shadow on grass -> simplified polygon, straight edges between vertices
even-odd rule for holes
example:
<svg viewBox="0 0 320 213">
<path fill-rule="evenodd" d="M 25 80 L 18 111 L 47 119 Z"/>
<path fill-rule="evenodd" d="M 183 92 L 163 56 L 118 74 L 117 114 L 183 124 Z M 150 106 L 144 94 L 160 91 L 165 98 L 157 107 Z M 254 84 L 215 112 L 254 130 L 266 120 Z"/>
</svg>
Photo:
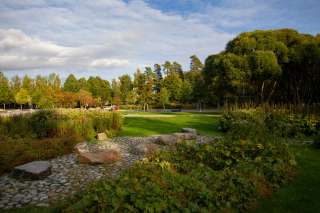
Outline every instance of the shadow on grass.
<svg viewBox="0 0 320 213">
<path fill-rule="evenodd" d="M 316 149 L 309 147 L 301 146 L 297 147 L 291 147 L 292 151 L 296 154 L 296 158 L 298 165 L 298 173 L 293 182 L 289 183 L 288 185 L 284 186 L 270 198 L 261 201 L 260 206 L 254 213 L 313 213 L 320 212 L 320 204 L 319 200 L 320 190 L 320 149 Z"/>
</svg>

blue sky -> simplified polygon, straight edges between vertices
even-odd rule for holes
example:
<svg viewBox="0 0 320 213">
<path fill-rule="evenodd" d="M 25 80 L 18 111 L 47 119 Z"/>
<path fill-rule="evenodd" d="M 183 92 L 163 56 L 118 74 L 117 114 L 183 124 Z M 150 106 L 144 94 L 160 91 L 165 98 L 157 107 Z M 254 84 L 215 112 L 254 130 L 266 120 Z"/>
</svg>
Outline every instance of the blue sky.
<svg viewBox="0 0 320 213">
<path fill-rule="evenodd" d="M 189 58 L 192 54 L 196 54 L 203 60 L 210 54 L 217 53 L 223 50 L 227 42 L 241 32 L 259 29 L 294 28 L 301 32 L 315 34 L 320 33 L 320 0 L 293 0 L 289 1 L 271 0 L 171 0 L 81 0 L 1 0 L 0 5 L 0 69 L 8 76 L 27 74 L 33 76 L 40 74 L 45 75 L 55 71 L 64 78 L 71 73 L 81 76 L 99 75 L 109 80 L 126 73 L 132 74 L 138 67 L 142 68 L 157 63 L 162 63 L 166 60 L 177 61 L 187 70 L 189 63 Z"/>
</svg>

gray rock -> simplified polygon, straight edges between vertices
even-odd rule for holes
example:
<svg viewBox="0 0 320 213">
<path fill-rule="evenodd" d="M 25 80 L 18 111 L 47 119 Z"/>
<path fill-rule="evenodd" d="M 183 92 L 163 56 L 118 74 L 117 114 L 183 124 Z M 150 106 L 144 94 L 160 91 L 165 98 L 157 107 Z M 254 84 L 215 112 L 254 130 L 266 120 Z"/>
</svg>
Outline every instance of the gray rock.
<svg viewBox="0 0 320 213">
<path fill-rule="evenodd" d="M 185 133 L 191 133 L 197 135 L 197 130 L 192 128 L 182 128 L 181 131 Z"/>
<path fill-rule="evenodd" d="M 175 135 L 160 135 L 158 139 L 158 143 L 162 145 L 173 145 L 179 142 L 178 136 L 177 138 Z"/>
<path fill-rule="evenodd" d="M 13 172 L 13 176 L 17 178 L 21 178 L 29 180 L 36 180 L 43 179 L 51 174 L 51 167 L 48 161 L 34 161 L 29 163 L 15 167 Z"/>
<path fill-rule="evenodd" d="M 196 134 L 190 133 L 174 133 L 173 135 L 177 137 L 179 141 L 184 140 L 195 140 L 196 138 Z"/>
<path fill-rule="evenodd" d="M 148 155 L 153 153 L 158 149 L 157 145 L 156 145 L 152 143 L 141 143 L 137 145 L 132 148 L 132 152 L 135 154 L 142 155 Z"/>
</svg>

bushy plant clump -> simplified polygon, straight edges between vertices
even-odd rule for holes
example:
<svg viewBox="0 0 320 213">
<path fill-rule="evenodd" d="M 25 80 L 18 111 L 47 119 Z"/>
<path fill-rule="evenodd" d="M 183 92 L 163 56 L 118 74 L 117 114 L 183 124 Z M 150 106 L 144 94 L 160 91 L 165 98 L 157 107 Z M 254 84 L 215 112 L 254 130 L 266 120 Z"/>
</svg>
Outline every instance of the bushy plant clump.
<svg viewBox="0 0 320 213">
<path fill-rule="evenodd" d="M 246 112 L 237 111 L 239 112 L 228 112 L 223 114 L 219 121 L 219 127 L 221 131 L 226 132 L 233 133 L 233 135 L 239 134 L 239 136 L 244 135 L 248 135 L 255 134 L 259 131 L 266 131 L 270 134 L 280 137 L 308 137 L 316 135 L 320 130 L 320 120 L 316 118 L 312 118 L 308 116 L 300 115 L 290 115 L 286 113 L 274 111 L 275 112 L 264 112 L 260 111 Z"/>
<path fill-rule="evenodd" d="M 65 154 L 71 153 L 75 145 L 83 140 L 76 135 L 68 135 L 70 136 L 51 138 L 35 139 L 27 138 L 9 139 L 0 143 L 0 175 L 5 172 L 9 172 L 13 167 L 32 161 L 37 160 L 44 160 L 56 157 Z"/>
<path fill-rule="evenodd" d="M 9 117 L 4 117 L 0 118 L 0 174 L 9 170 L 15 166 L 24 163 L 34 160 L 47 159 L 71 152 L 75 144 L 84 140 L 94 140 L 98 132 L 106 132 L 110 137 L 121 128 L 122 121 L 121 116 L 117 113 L 74 110 L 60 110 L 58 111 L 44 110 L 32 114 Z"/>
<path fill-rule="evenodd" d="M 283 143 L 274 143 L 270 142 L 259 144 L 249 140 L 233 140 L 228 139 L 206 144 L 198 144 L 191 142 L 178 144 L 172 151 L 163 151 L 143 161 L 137 163 L 131 168 L 126 171 L 118 178 L 114 180 L 104 180 L 96 183 L 77 195 L 66 205 L 61 208 L 67 212 L 195 212 L 214 212 L 245 211 L 254 207 L 258 197 L 269 195 L 273 190 L 292 177 L 295 163 L 293 156 L 289 153 L 287 145 Z"/>
<path fill-rule="evenodd" d="M 16 116 L 0 118 L 0 139 L 5 140 L 8 138 L 37 138 L 58 137 L 71 135 L 75 134 L 92 141 L 98 132 L 108 132 L 117 131 L 121 128 L 122 122 L 121 116 L 117 113 L 98 111 L 74 110 L 62 110 L 58 111 L 44 110 L 32 114 L 24 115 L 16 115 Z"/>
</svg>

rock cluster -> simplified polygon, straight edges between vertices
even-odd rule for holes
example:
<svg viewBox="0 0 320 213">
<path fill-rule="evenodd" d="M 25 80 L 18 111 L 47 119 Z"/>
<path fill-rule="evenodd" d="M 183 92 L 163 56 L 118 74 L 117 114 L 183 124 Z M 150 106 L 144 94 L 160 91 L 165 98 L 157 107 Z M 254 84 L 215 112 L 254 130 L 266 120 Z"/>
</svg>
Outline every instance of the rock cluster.
<svg viewBox="0 0 320 213">
<path fill-rule="evenodd" d="M 160 145 L 160 136 L 153 136 L 149 137 L 117 137 L 104 143 L 98 143 L 94 145 L 80 144 L 76 149 L 76 154 L 72 154 L 66 155 L 49 160 L 48 163 L 51 168 L 51 174 L 41 180 L 34 180 L 16 179 L 11 174 L 7 174 L 0 176 L 0 212 L 3 207 L 7 209 L 17 207 L 22 207 L 26 205 L 47 206 L 56 201 L 72 194 L 81 189 L 84 189 L 87 184 L 102 178 L 114 178 L 118 176 L 121 171 L 129 167 L 136 161 L 141 159 L 159 149 L 163 149 L 167 146 Z M 85 164 L 79 163 L 79 152 L 96 151 L 102 149 L 113 150 L 121 155 L 121 158 L 106 164 Z M 162 142 L 167 141 L 163 144 L 171 144 L 169 139 L 175 138 L 176 141 L 181 140 L 177 138 L 190 138 L 190 135 L 171 134 L 173 135 L 162 137 Z M 215 139 L 207 136 L 201 136 L 193 134 L 193 136 L 198 143 L 207 143 Z"/>
</svg>

